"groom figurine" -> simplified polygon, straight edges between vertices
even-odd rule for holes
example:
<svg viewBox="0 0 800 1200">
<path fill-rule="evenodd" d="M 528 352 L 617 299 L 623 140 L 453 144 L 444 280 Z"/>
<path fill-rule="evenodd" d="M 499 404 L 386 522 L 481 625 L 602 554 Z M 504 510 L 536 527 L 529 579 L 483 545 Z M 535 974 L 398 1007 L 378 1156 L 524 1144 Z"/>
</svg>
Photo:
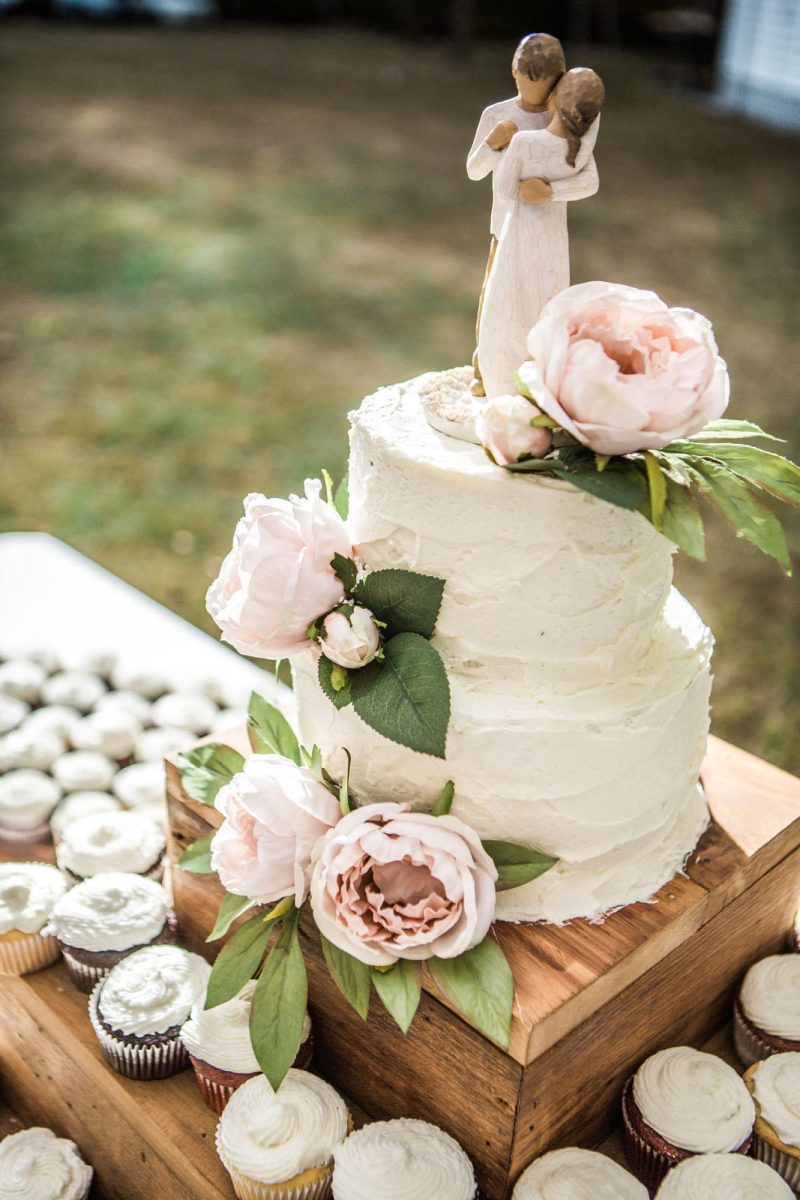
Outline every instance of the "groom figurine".
<svg viewBox="0 0 800 1200">
<path fill-rule="evenodd" d="M 517 88 L 517 96 L 488 106 L 482 114 L 467 161 L 467 172 L 470 179 L 479 181 L 496 168 L 504 151 L 519 130 L 541 130 L 551 122 L 547 104 L 550 93 L 566 69 L 563 49 L 558 39 L 545 33 L 535 33 L 524 37 L 517 47 L 512 63 L 512 72 Z M 527 203 L 546 203 L 552 200 L 568 201 L 586 198 L 594 194 L 598 187 L 598 174 L 593 156 L 584 168 L 573 176 L 548 183 L 537 178 L 522 180 L 517 193 Z M 506 212 L 493 190 L 490 251 L 478 308 L 476 334 L 480 324 L 484 293 Z M 474 379 L 472 385 L 473 394 L 481 397 L 484 393 L 476 350 L 473 356 Z"/>
</svg>

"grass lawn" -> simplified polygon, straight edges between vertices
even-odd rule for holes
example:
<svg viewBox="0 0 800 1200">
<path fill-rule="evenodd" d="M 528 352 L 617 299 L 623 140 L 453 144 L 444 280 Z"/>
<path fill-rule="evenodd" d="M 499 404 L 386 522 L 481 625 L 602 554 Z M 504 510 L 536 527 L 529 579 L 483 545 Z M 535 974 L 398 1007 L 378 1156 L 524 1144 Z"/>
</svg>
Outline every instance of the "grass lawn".
<svg viewBox="0 0 800 1200">
<path fill-rule="evenodd" d="M 274 31 L 267 26 L 191 32 L 6 24 L 0 50 L 3 227 L 0 232 L 0 529 L 48 529 L 200 625 L 211 628 L 202 602 L 248 490 L 283 495 L 324 464 L 338 478 L 346 461 L 346 411 L 379 384 L 468 360 L 488 231 L 489 187 L 468 182 L 463 162 L 482 105 L 509 93 L 509 46 L 482 46 L 470 62 L 457 62 L 440 45 L 411 45 L 355 33 Z M 734 381 L 730 414 L 758 420 L 800 449 L 796 140 L 704 109 L 662 88 L 649 60 L 591 51 L 609 89 L 598 153 L 602 191 L 571 209 L 573 279 L 608 278 L 648 287 L 712 317 Z M 677 563 L 678 581 L 717 633 L 715 731 L 787 767 L 800 770 L 797 592 L 772 562 L 710 520 L 709 564 Z M 800 559 L 800 521 L 788 517 L 789 544 Z"/>
</svg>

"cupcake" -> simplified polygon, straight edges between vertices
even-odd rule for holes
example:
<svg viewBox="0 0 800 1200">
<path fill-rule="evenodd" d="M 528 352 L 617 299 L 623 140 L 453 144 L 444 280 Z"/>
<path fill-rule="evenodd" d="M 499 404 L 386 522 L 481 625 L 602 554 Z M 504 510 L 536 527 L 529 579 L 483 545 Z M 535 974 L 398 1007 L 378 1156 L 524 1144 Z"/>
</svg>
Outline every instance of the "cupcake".
<svg viewBox="0 0 800 1200">
<path fill-rule="evenodd" d="M 26 768 L 47 771 L 57 759 L 66 752 L 66 744 L 64 738 L 52 730 L 42 730 L 29 727 L 26 722 L 19 728 L 6 735 L 2 743 L 2 757 L 6 768 Z"/>
<path fill-rule="evenodd" d="M 96 674 L 80 671 L 61 671 L 45 680 L 41 687 L 41 698 L 44 703 L 50 705 L 65 705 L 77 709 L 83 713 L 89 712 L 106 690 L 106 685 Z"/>
<path fill-rule="evenodd" d="M 347 1136 L 351 1121 L 344 1101 L 328 1083 L 307 1072 L 291 1068 L 276 1094 L 264 1075 L 255 1076 L 236 1090 L 226 1106 L 217 1126 L 216 1141 L 218 1155 L 230 1176 L 238 1200 L 325 1200 L 330 1194 L 334 1153 Z"/>
<path fill-rule="evenodd" d="M 29 705 L 24 701 L 10 695 L 0 692 L 0 736 L 17 728 L 25 719 L 30 711 Z"/>
<path fill-rule="evenodd" d="M 474 1200 L 477 1190 L 472 1164 L 458 1142 L 438 1127 L 422 1120 L 398 1119 L 370 1124 L 352 1134 L 334 1150 L 333 1200 L 364 1200 L 368 1197 L 380 1197 L 384 1200 Z"/>
<path fill-rule="evenodd" d="M 182 750 L 188 749 L 196 744 L 197 738 L 190 730 L 173 727 L 159 727 L 145 730 L 137 737 L 135 748 L 135 757 L 139 760 L 146 762 L 155 762 L 159 763 L 164 759 Z"/>
<path fill-rule="evenodd" d="M 756 1120 L 753 1153 L 756 1158 L 772 1167 L 795 1192 L 800 1192 L 800 1052 L 776 1053 L 764 1061 L 751 1065 L 743 1078 L 754 1099 L 756 1108 Z"/>
<path fill-rule="evenodd" d="M 155 702 L 152 709 L 152 720 L 157 726 L 175 727 L 188 730 L 197 736 L 202 736 L 210 732 L 215 722 L 218 711 L 217 705 L 207 696 L 200 692 L 186 691 L 180 691 L 167 694 Z"/>
<path fill-rule="evenodd" d="M 122 959 L 142 947 L 157 943 L 172 943 L 175 937 L 175 919 L 170 909 L 166 891 L 160 884 L 149 878 L 121 872 L 99 873 L 74 887 L 55 904 L 46 931 L 59 942 L 72 981 L 87 994 Z"/>
<path fill-rule="evenodd" d="M 163 763 L 159 762 L 138 762 L 125 767 L 114 776 L 111 787 L 113 792 L 127 809 L 137 809 L 142 805 L 165 801 L 166 785 Z"/>
<path fill-rule="evenodd" d="M 657 1193 L 655 1200 L 794 1200 L 794 1193 L 776 1173 L 764 1164 L 742 1155 L 708 1154 L 693 1157 L 684 1161 L 669 1172 Z"/>
<path fill-rule="evenodd" d="M 711 1153 L 748 1153 L 756 1113 L 751 1096 L 735 1070 L 718 1057 L 686 1047 L 670 1047 L 649 1057 L 628 1082 L 623 1093 L 622 1110 L 626 1153 L 634 1173 L 650 1190 L 655 1189 L 669 1169 L 691 1155 Z"/>
<path fill-rule="evenodd" d="M 627 1171 L 612 1160 L 597 1152 L 575 1148 L 565 1148 L 548 1153 L 537 1159 L 525 1170 L 517 1182 L 511 1200 L 572 1200 L 585 1200 L 590 1197 L 594 1200 L 648 1200 L 649 1194 L 646 1188 Z"/>
<path fill-rule="evenodd" d="M 205 995 L 211 968 L 203 957 L 174 946 L 152 945 L 136 951 L 123 959 L 94 988 L 89 999 L 89 1015 L 106 1060 L 119 1073 L 129 1078 L 144 1080 L 161 1079 L 178 1073 L 188 1065 L 188 1056 L 179 1036 L 180 1030 L 196 1001 Z"/>
<path fill-rule="evenodd" d="M 94 791 L 72 792 L 62 799 L 54 811 L 50 819 L 50 828 L 55 844 L 59 841 L 67 825 L 80 817 L 98 813 L 120 812 L 122 806 L 116 797 L 104 792 Z"/>
<path fill-rule="evenodd" d="M 42 1127 L 33 1127 L 8 1135 L 0 1141 L 0 1200 L 87 1200 L 93 1176 L 93 1170 L 83 1159 L 75 1143 L 65 1138 L 58 1138 L 52 1130 Z"/>
<path fill-rule="evenodd" d="M 262 1073 L 251 1044 L 249 1025 L 252 998 L 256 985 L 255 980 L 250 980 L 232 1000 L 210 1009 L 204 1009 L 204 996 L 194 1005 L 189 1019 L 181 1029 L 181 1039 L 187 1051 L 205 1101 L 217 1114 L 221 1113 L 234 1091 L 252 1076 Z M 303 1040 L 294 1066 L 305 1069 L 310 1064 L 312 1049 L 310 1018 L 306 1015 L 303 1032 Z"/>
<path fill-rule="evenodd" d="M 132 716 L 143 726 L 150 722 L 151 703 L 142 696 L 132 691 L 120 691 L 106 692 L 98 701 L 94 711 L 98 713 L 109 710 L 124 710 Z"/>
<path fill-rule="evenodd" d="M 46 864 L 22 862 L 2 862 L 0 866 L 0 975 L 24 975 L 38 970 L 56 961 L 59 956 L 59 945 L 53 937 L 42 932 L 56 903 L 63 897 L 67 889 L 67 880 L 57 868 Z"/>
<path fill-rule="evenodd" d="M 123 871 L 160 878 L 163 873 L 163 859 L 165 847 L 164 833 L 151 820 L 136 813 L 123 811 L 108 813 L 95 813 L 72 821 L 64 828 L 56 853 L 57 865 L 76 881 L 109 871 Z"/>
<path fill-rule="evenodd" d="M 97 752 L 108 758 L 121 762 L 129 759 L 134 751 L 136 740 L 142 729 L 140 721 L 124 708 L 117 707 L 94 712 L 75 723 L 70 730 L 70 741 L 74 749 Z"/>
<path fill-rule="evenodd" d="M 93 751 L 72 751 L 57 759 L 52 766 L 52 773 L 65 792 L 92 790 L 104 791 L 108 789 L 116 769 L 116 764 L 106 756 Z"/>
<path fill-rule="evenodd" d="M 140 695 L 148 700 L 153 700 L 162 695 L 169 690 L 169 682 L 158 669 L 137 664 L 118 662 L 112 671 L 111 682 L 113 687 L 122 691 L 130 691 Z"/>
<path fill-rule="evenodd" d="M 0 693 L 13 697 L 30 705 L 36 704 L 39 700 L 41 690 L 46 680 L 46 671 L 38 664 L 30 660 L 21 658 L 9 660 L 0 665 Z"/>
<path fill-rule="evenodd" d="M 24 729 L 38 733 L 54 733 L 66 741 L 72 726 L 81 719 L 81 715 L 77 709 L 64 705 L 46 705 L 32 712 L 24 721 Z"/>
<path fill-rule="evenodd" d="M 739 1057 L 746 1066 L 776 1053 L 800 1051 L 800 955 L 786 954 L 769 956 L 754 964 L 746 974 L 734 1006 L 734 1042 Z"/>
<path fill-rule="evenodd" d="M 11 771 L 0 777 L 0 839 L 15 844 L 24 844 L 49 838 L 49 827 L 48 820 L 61 795 L 61 788 L 50 776 L 38 770 L 20 769 Z"/>
</svg>

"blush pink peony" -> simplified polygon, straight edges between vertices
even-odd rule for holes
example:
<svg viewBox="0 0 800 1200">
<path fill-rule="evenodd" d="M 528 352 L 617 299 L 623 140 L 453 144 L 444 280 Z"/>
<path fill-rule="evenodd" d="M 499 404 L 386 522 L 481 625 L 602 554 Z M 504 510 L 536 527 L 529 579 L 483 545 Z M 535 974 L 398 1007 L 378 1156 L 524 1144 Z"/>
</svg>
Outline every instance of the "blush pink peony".
<svg viewBox="0 0 800 1200">
<path fill-rule="evenodd" d="M 537 414 L 537 409 L 526 399 L 520 395 L 500 396 L 486 404 L 479 413 L 476 420 L 476 430 L 481 442 L 497 465 L 509 465 L 527 457 L 543 457 L 551 448 L 552 436 L 548 429 L 534 426 L 530 424 Z"/>
<path fill-rule="evenodd" d="M 453 958 L 477 945 L 485 938 L 495 914 L 497 871 L 475 832 L 455 817 L 413 813 L 394 803 L 381 803 L 354 810 L 337 824 L 315 848 L 310 897 L 316 922 L 323 936 L 342 950 L 370 966 L 390 966 L 399 959 Z"/>
<path fill-rule="evenodd" d="M 289 656 L 309 646 L 306 630 L 318 618 L 333 608 L 344 598 L 344 590 L 330 563 L 335 552 L 350 559 L 354 551 L 346 526 L 335 510 L 320 498 L 321 484 L 316 480 L 305 481 L 305 498 L 269 499 L 259 493 L 246 496 L 243 516 L 236 526 L 233 545 L 207 595 L 207 610 L 221 630 L 223 638 L 244 655 L 266 658 Z"/>
<path fill-rule="evenodd" d="M 669 308 L 655 293 L 606 282 L 589 282 L 565 289 L 545 306 L 526 343 L 532 359 L 523 363 L 518 374 L 537 405 L 580 442 L 600 454 L 615 455 L 662 448 L 675 439 L 688 436 L 722 415 L 728 405 L 729 383 L 726 365 L 719 355 L 711 326 L 706 318 L 688 309 Z"/>
<path fill-rule="evenodd" d="M 214 805 L 226 818 L 211 842 L 211 864 L 228 892 L 264 903 L 273 903 L 293 893 L 298 905 L 306 899 L 310 879 L 312 850 L 317 842 L 341 818 L 339 804 L 330 791 L 310 771 L 279 755 L 252 755 L 247 760 L 242 771 L 218 792 Z"/>
</svg>

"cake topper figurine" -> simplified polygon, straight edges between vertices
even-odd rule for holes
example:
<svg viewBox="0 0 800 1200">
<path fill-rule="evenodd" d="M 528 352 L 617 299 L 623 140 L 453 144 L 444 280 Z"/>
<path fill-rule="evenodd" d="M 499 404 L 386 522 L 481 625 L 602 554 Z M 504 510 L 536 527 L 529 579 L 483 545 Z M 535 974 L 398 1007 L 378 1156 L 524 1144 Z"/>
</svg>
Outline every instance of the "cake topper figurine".
<svg viewBox="0 0 800 1200">
<path fill-rule="evenodd" d="M 568 71 L 559 39 L 540 32 L 523 37 L 515 52 L 511 68 L 518 95 L 490 106 L 483 112 L 467 162 L 467 174 L 476 181 L 492 173 L 491 245 L 477 319 L 477 350 L 473 360 L 473 394 L 490 397 L 514 391 L 514 372 L 526 357 L 525 339 L 546 301 L 570 284 L 566 202 L 594 195 L 599 185 L 593 153 L 604 95 L 601 79 L 586 67 Z"/>
</svg>

